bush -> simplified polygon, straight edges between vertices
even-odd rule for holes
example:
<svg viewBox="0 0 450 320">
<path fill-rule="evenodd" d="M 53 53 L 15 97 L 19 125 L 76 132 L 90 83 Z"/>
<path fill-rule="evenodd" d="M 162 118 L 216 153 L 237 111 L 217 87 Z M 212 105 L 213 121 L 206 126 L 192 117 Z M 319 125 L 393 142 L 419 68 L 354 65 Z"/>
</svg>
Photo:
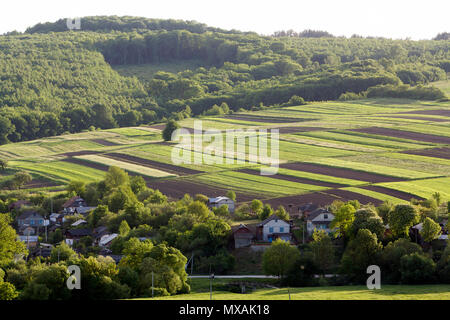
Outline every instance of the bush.
<svg viewBox="0 0 450 320">
<path fill-rule="evenodd" d="M 415 253 L 422 254 L 423 252 L 421 247 L 417 244 L 412 242 L 407 239 L 402 238 L 390 243 L 383 249 L 380 266 L 383 271 L 383 281 L 389 283 L 397 283 L 401 281 L 400 265 L 402 257 L 411 254 Z"/>
<path fill-rule="evenodd" d="M 3 300 L 13 300 L 18 297 L 19 294 L 13 284 L 6 282 L 1 282 L 0 280 L 0 301 Z"/>
<path fill-rule="evenodd" d="M 287 101 L 289 102 L 284 103 L 283 106 L 294 106 L 305 105 L 306 103 L 304 99 L 304 98 L 301 97 L 296 95 L 294 95 Z"/>
<path fill-rule="evenodd" d="M 411 87 L 407 85 L 401 85 L 397 86 L 391 85 L 380 85 L 369 88 L 366 93 L 368 98 L 380 97 L 383 98 L 388 97 L 392 98 L 396 98 L 426 100 L 436 100 L 446 98 L 446 96 L 439 88 L 433 87 L 427 87 L 421 86 Z"/>
<path fill-rule="evenodd" d="M 314 262 L 313 256 L 311 252 L 305 252 L 299 259 L 298 258 L 289 270 L 288 270 L 286 278 L 283 282 L 288 285 L 296 287 L 309 286 L 314 286 L 318 285 L 317 280 L 314 275 L 319 272 L 317 267 Z"/>
<path fill-rule="evenodd" d="M 413 253 L 402 257 L 400 263 L 400 268 L 401 278 L 402 282 L 409 284 L 420 284 L 433 283 L 435 280 L 434 274 L 436 266 L 434 262 L 429 258 L 424 256 L 417 253 Z"/>
<path fill-rule="evenodd" d="M 169 292 L 164 288 L 153 288 L 153 296 L 155 297 L 170 296 Z M 148 297 L 152 297 L 152 287 L 151 287 L 144 291 L 144 296 Z"/>
</svg>

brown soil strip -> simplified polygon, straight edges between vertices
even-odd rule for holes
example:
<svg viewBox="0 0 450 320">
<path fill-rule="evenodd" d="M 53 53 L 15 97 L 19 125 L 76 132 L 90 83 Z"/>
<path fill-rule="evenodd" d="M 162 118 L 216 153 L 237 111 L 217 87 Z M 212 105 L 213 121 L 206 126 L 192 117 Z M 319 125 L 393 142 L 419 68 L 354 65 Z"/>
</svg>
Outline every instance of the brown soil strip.
<svg viewBox="0 0 450 320">
<path fill-rule="evenodd" d="M 450 160 L 450 148 L 446 147 L 442 148 L 433 148 L 429 149 L 409 150 L 403 151 L 402 153 L 408 154 L 419 155 L 424 156 L 437 158 L 448 159 Z"/>
<path fill-rule="evenodd" d="M 92 162 L 87 160 L 74 158 L 69 157 L 65 159 L 61 160 L 63 161 L 83 166 L 98 170 L 107 172 L 109 170 L 110 166 L 98 163 Z M 128 174 L 130 176 L 141 176 L 143 177 L 145 181 L 151 181 L 153 178 L 148 177 L 138 173 L 129 171 L 124 169 Z"/>
<path fill-rule="evenodd" d="M 415 114 L 432 115 L 445 116 L 450 117 L 450 110 L 448 109 L 438 109 L 436 110 L 422 110 L 414 111 L 402 112 L 402 114 Z"/>
<path fill-rule="evenodd" d="M 374 205 L 378 205 L 382 203 L 384 201 L 377 199 L 368 196 L 353 192 L 345 190 L 339 189 L 334 189 L 332 190 L 327 190 L 323 192 L 325 193 L 337 196 L 341 198 L 341 200 L 345 201 L 352 200 L 358 200 L 361 204 L 373 203 Z"/>
<path fill-rule="evenodd" d="M 117 153 L 109 153 L 103 155 L 117 160 L 139 165 L 177 174 L 178 175 L 191 175 L 200 173 L 204 173 L 201 171 L 195 170 L 174 165 L 155 161 L 129 155 Z"/>
<path fill-rule="evenodd" d="M 302 171 L 331 176 L 350 179 L 363 181 L 375 183 L 382 182 L 389 182 L 404 181 L 405 179 L 387 176 L 371 173 L 359 171 L 343 168 L 339 168 L 307 163 L 288 163 L 282 164 L 279 167 L 298 171 Z"/>
<path fill-rule="evenodd" d="M 30 183 L 28 183 L 21 188 L 26 189 L 45 188 L 49 187 L 58 186 L 62 184 L 60 183 L 37 179 L 33 179 Z"/>
<path fill-rule="evenodd" d="M 304 127 L 298 126 L 300 127 L 282 127 L 278 128 L 280 134 L 287 134 L 300 132 L 317 131 L 325 131 L 330 130 L 330 128 L 316 127 L 308 127 L 302 126 Z M 278 129 L 276 128 L 270 128 L 273 129 Z"/>
<path fill-rule="evenodd" d="M 215 187 L 203 184 L 196 183 L 179 179 L 170 179 L 166 180 L 158 180 L 150 181 L 146 184 L 151 188 L 160 190 L 163 194 L 175 199 L 179 199 L 183 197 L 186 193 L 194 196 L 197 194 L 203 194 L 209 197 L 224 196 L 228 190 L 223 188 Z M 236 198 L 237 202 L 244 202 L 251 201 L 258 196 L 242 193 L 236 192 Z"/>
<path fill-rule="evenodd" d="M 407 119 L 418 120 L 434 122 L 446 122 L 450 121 L 450 119 L 440 118 L 427 118 L 416 116 L 403 116 L 391 115 L 388 117 L 395 118 Z"/>
<path fill-rule="evenodd" d="M 102 139 L 91 139 L 90 141 L 100 144 L 104 146 L 115 146 L 119 145 L 119 144 L 112 142 Z"/>
<path fill-rule="evenodd" d="M 107 171 L 109 170 L 109 166 L 102 164 L 89 161 L 81 159 L 74 158 L 68 157 L 70 158 L 63 159 L 62 161 L 84 166 L 94 169 L 102 171 Z"/>
<path fill-rule="evenodd" d="M 342 187 L 347 185 L 321 181 L 313 180 L 305 178 L 295 177 L 287 175 L 279 174 L 275 174 L 277 175 L 272 175 L 267 177 L 283 180 L 306 184 L 313 185 L 328 187 L 333 188 L 337 188 Z M 247 169 L 242 169 L 237 171 L 240 172 L 255 175 L 260 175 L 260 172 L 255 170 Z"/>
<path fill-rule="evenodd" d="M 266 204 L 270 204 L 274 209 L 281 205 L 285 207 L 289 211 L 289 205 L 292 205 L 291 213 L 297 213 L 297 207 L 303 204 L 308 203 L 314 203 L 323 206 L 330 204 L 335 200 L 339 199 L 338 197 L 326 194 L 316 192 L 307 194 L 282 197 L 265 200 L 262 201 Z"/>
<path fill-rule="evenodd" d="M 59 155 L 63 156 L 72 157 L 76 156 L 89 155 L 98 154 L 101 152 L 97 151 L 79 151 L 77 152 L 71 152 L 59 154 Z"/>
<path fill-rule="evenodd" d="M 256 122 L 277 123 L 295 122 L 299 122 L 315 120 L 316 119 L 298 118 L 276 117 L 263 116 L 253 115 L 249 115 L 238 114 L 234 115 L 228 115 L 223 118 L 229 119 Z"/>
<path fill-rule="evenodd" d="M 165 128 L 166 124 L 155 124 L 157 125 L 153 125 L 147 126 L 150 128 L 154 129 L 163 130 Z"/>
<path fill-rule="evenodd" d="M 263 202 L 269 204 L 274 208 L 278 207 L 280 205 L 284 206 L 289 212 L 289 205 L 292 205 L 291 213 L 297 213 L 297 206 L 307 203 L 313 203 L 317 204 L 321 206 L 325 206 L 331 204 L 335 200 L 347 201 L 352 200 L 357 200 L 363 204 L 372 203 L 376 205 L 382 203 L 382 201 L 366 196 L 356 193 L 344 190 L 337 189 L 333 189 L 322 192 L 317 192 L 299 195 L 275 198 L 266 200 L 263 200 Z"/>
<path fill-rule="evenodd" d="M 421 200 L 425 199 L 415 195 L 414 195 L 410 193 L 400 191 L 392 189 L 379 186 L 365 186 L 360 188 L 365 189 L 385 194 L 401 199 L 409 201 L 413 198 Z"/>
<path fill-rule="evenodd" d="M 408 131 L 404 131 L 387 128 L 375 127 L 367 127 L 369 128 L 353 129 L 349 129 L 349 131 L 359 132 L 363 133 L 394 137 L 412 140 L 427 142 L 433 143 L 450 144 L 450 137 L 439 136 Z"/>
</svg>

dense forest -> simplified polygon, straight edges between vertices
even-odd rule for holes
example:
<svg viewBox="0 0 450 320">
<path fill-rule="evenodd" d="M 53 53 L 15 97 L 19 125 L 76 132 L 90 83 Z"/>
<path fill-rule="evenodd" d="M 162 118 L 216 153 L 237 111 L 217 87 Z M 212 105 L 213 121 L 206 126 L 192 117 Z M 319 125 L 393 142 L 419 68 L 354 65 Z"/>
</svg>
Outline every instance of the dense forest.
<svg viewBox="0 0 450 320">
<path fill-rule="evenodd" d="M 282 31 L 270 36 L 217 29 L 192 21 L 115 17 L 82 17 L 81 30 L 68 30 L 65 18 L 53 23 L 39 24 L 28 29 L 25 33 L 11 32 L 0 37 L 0 143 L 22 141 L 69 132 L 78 132 L 89 129 L 140 125 L 173 118 L 177 119 L 205 113 L 215 105 L 227 104 L 232 112 L 242 108 L 249 109 L 262 105 L 275 106 L 285 104 L 294 96 L 299 96 L 308 101 L 379 95 L 419 99 L 444 99 L 445 95 L 437 89 L 420 87 L 430 82 L 445 79 L 450 71 L 450 40 L 443 34 L 433 40 L 419 41 L 353 37 L 349 39 L 335 37 L 325 32 L 307 30 L 300 33 Z M 120 75 L 114 68 L 141 65 L 177 64 L 195 60 L 200 66 L 175 73 L 164 71 L 156 72 L 148 79 Z M 417 86 L 409 91 L 409 86 Z"/>
</svg>

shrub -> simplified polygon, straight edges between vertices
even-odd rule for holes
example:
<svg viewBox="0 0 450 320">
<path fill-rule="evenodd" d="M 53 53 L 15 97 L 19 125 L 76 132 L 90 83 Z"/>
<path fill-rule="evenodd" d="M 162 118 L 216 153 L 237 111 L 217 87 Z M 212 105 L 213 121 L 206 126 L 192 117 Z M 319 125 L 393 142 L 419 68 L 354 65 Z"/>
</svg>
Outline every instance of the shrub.
<svg viewBox="0 0 450 320">
<path fill-rule="evenodd" d="M 402 257 L 400 261 L 400 268 L 401 278 L 402 282 L 409 284 L 421 284 L 432 283 L 435 279 L 434 274 L 436 266 L 434 262 L 429 258 L 419 254 L 420 253 L 414 253 Z"/>
</svg>

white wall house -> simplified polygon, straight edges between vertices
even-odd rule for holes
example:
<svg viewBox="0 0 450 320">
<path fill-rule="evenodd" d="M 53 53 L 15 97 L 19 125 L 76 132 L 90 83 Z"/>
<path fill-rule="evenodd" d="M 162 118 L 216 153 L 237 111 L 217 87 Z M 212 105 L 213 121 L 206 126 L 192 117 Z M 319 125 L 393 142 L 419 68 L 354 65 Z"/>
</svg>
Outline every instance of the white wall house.
<svg viewBox="0 0 450 320">
<path fill-rule="evenodd" d="M 290 224 L 276 216 L 277 215 L 272 215 L 272 216 L 260 223 L 259 226 L 260 230 L 262 230 L 260 237 L 265 241 L 271 242 L 276 239 L 279 238 L 285 241 L 291 241 Z"/>
<path fill-rule="evenodd" d="M 227 197 L 221 196 L 214 198 L 209 198 L 209 206 L 212 208 L 218 208 L 222 206 L 223 205 L 227 205 L 228 207 L 229 212 L 233 213 L 235 209 L 235 202 L 231 199 Z"/>
<path fill-rule="evenodd" d="M 325 209 L 320 208 L 310 213 L 306 219 L 307 223 L 307 231 L 310 236 L 313 233 L 315 229 L 327 231 L 325 232 L 329 233 L 332 231 L 329 226 L 331 222 L 334 218 L 334 216 L 332 213 Z"/>
</svg>

